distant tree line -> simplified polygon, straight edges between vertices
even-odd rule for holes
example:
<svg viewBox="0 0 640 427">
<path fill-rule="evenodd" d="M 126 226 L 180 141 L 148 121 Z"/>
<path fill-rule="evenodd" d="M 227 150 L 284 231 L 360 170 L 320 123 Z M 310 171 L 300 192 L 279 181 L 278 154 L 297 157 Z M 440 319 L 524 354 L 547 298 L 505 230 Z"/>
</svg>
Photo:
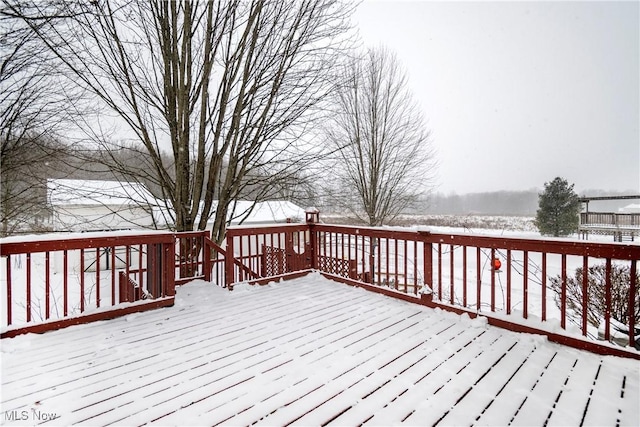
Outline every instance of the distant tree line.
<svg viewBox="0 0 640 427">
<path fill-rule="evenodd" d="M 531 189 L 520 191 L 504 191 L 482 192 L 463 194 L 455 194 L 435 193 L 420 201 L 418 209 L 408 210 L 408 213 L 419 214 L 470 215 L 468 214 L 492 215 L 535 216 L 539 206 L 539 195 L 542 189 Z M 615 212 L 628 203 L 624 201 L 599 201 L 590 203 L 590 210 L 606 212 Z M 634 191 L 612 191 L 587 189 L 578 193 L 580 197 L 587 196 L 618 196 L 632 194 Z"/>
<path fill-rule="evenodd" d="M 420 208 L 411 213 L 443 214 L 462 215 L 476 214 L 485 215 L 500 215 L 531 216 L 535 215 L 538 203 L 538 191 L 534 189 L 523 191 L 504 191 L 469 193 L 470 194 L 450 194 L 438 193 L 432 194 L 429 198 L 422 201 Z"/>
</svg>

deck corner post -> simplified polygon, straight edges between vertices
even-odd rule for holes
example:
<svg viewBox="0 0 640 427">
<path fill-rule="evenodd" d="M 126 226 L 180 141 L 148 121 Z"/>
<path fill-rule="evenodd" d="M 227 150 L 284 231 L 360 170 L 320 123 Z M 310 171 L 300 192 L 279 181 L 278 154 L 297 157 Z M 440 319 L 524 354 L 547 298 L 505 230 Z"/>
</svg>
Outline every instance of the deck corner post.
<svg viewBox="0 0 640 427">
<path fill-rule="evenodd" d="M 173 239 L 171 242 L 163 245 L 165 249 L 165 260 L 164 264 L 165 264 L 164 272 L 165 280 L 163 280 L 164 284 L 164 296 L 175 296 L 175 245 Z"/>
<path fill-rule="evenodd" d="M 319 223 L 319 210 L 315 208 L 308 208 L 305 212 L 309 235 L 310 265 L 312 269 L 316 270 L 318 269 L 317 232 L 315 228 L 315 224 Z"/>
<path fill-rule="evenodd" d="M 424 284 L 432 287 L 433 283 L 433 244 L 430 242 L 424 241 L 423 256 Z M 432 298 L 432 295 L 429 296 Z"/>
</svg>

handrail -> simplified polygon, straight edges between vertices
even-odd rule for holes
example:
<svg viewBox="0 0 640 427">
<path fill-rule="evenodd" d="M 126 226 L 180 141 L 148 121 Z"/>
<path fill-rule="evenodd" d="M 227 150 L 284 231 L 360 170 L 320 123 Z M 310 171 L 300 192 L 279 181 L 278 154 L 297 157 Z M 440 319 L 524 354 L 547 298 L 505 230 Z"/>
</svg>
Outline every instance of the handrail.
<svg viewBox="0 0 640 427">
<path fill-rule="evenodd" d="M 599 263 L 607 265 L 606 308 L 604 316 L 604 339 L 609 340 L 613 334 L 611 326 L 612 288 L 611 267 L 623 263 L 631 268 L 627 306 L 627 343 L 633 347 L 640 300 L 636 272 L 640 254 L 640 246 L 631 244 L 601 243 L 555 239 L 529 239 L 513 237 L 432 233 L 426 230 L 415 230 L 314 224 L 317 256 L 326 256 L 358 260 L 358 281 L 385 287 L 391 287 L 397 292 L 415 294 L 427 292 L 430 306 L 456 307 L 477 312 L 502 312 L 513 318 L 516 306 L 522 319 L 528 323 L 533 314 L 543 321 L 551 320 L 551 313 L 556 311 L 551 284 L 557 274 L 559 307 L 558 318 L 562 329 L 568 329 L 572 311 L 578 309 L 578 326 L 583 336 L 591 334 L 587 312 L 590 308 L 589 294 L 591 283 L 586 272 Z M 573 269 L 579 269 L 585 272 L 578 280 L 583 290 L 574 306 L 567 288 L 573 277 Z"/>
<path fill-rule="evenodd" d="M 0 321 L 3 331 L 2 336 L 12 336 L 23 331 L 44 331 L 75 323 L 110 318 L 117 312 L 132 312 L 173 304 L 175 282 L 174 265 L 174 233 L 98 235 L 90 233 L 72 237 L 15 242 L 9 239 L 0 245 L 0 255 L 3 259 L 0 267 L 3 285 L 0 291 L 0 300 L 5 311 Z M 121 299 L 120 273 L 142 286 L 141 292 L 152 294 L 155 301 L 151 304 L 140 304 L 133 307 L 123 306 Z"/>
<path fill-rule="evenodd" d="M 635 330 L 640 302 L 637 264 L 640 260 L 640 245 L 554 239 L 435 233 L 426 230 L 329 225 L 312 223 L 228 228 L 225 247 L 212 241 L 207 231 L 180 233 L 154 233 L 139 235 L 93 236 L 25 242 L 7 242 L 0 245 L 0 255 L 6 259 L 0 266 L 3 281 L 2 296 L 7 310 L 1 321 L 8 327 L 21 322 L 29 324 L 73 316 L 107 305 L 115 312 L 119 303 L 117 281 L 120 274 L 124 288 L 130 280 L 149 289 L 156 299 L 153 307 L 172 304 L 175 284 L 201 278 L 218 283 L 229 288 L 241 281 L 259 282 L 303 274 L 314 269 L 350 284 L 355 284 L 433 307 L 490 317 L 515 330 L 544 330 L 535 323 L 557 319 L 562 329 L 568 330 L 574 321 L 583 338 L 595 333 L 589 319 L 591 307 L 591 270 L 601 264 L 606 284 L 602 332 L 604 341 L 614 339 L 612 311 L 615 296 L 612 271 L 621 265 L 630 270 L 628 287 L 624 289 L 628 298 L 625 319 L 627 345 L 635 345 Z M 571 283 L 576 284 L 580 299 L 574 301 L 570 292 Z"/>
</svg>

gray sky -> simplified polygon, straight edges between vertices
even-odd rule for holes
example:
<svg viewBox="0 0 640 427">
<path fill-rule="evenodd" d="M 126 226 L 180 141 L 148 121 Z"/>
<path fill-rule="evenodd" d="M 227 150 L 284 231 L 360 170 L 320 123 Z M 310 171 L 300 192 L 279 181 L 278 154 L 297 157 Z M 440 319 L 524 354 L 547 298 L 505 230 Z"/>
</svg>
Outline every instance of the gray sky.
<svg viewBox="0 0 640 427">
<path fill-rule="evenodd" d="M 591 189 L 640 191 L 640 2 L 453 2 L 365 0 L 358 8 L 354 19 L 365 45 L 374 46 L 381 43 L 394 50 L 408 71 L 411 87 L 427 118 L 439 159 L 439 191 L 462 193 L 499 190 L 522 190 L 540 187 L 557 176 L 565 177 L 579 191 Z"/>
</svg>

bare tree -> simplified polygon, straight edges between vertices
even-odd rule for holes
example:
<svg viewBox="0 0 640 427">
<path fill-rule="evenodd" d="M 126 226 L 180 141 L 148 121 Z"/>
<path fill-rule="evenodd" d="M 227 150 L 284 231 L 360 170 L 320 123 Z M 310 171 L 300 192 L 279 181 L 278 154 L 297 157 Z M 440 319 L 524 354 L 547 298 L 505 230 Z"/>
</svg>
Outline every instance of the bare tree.
<svg viewBox="0 0 640 427">
<path fill-rule="evenodd" d="M 372 225 L 380 225 L 391 220 L 412 204 L 429 187 L 435 168 L 435 158 L 425 121 L 407 86 L 407 77 L 394 54 L 384 48 L 368 49 L 364 57 L 353 61 L 346 69 L 344 78 L 345 84 L 336 92 L 334 117 L 327 127 L 327 136 L 332 146 L 336 148 L 338 165 L 331 168 L 331 173 L 338 178 L 336 198 L 340 203 L 360 220 Z"/>
<path fill-rule="evenodd" d="M 57 137 L 69 122 L 68 102 L 78 102 L 81 94 L 71 86 L 66 79 L 49 60 L 48 51 L 34 39 L 32 29 L 14 17 L 10 8 L 4 1 L 0 6 L 0 222 L 0 235 L 6 236 L 16 231 L 41 231 L 47 215 L 46 204 L 46 179 L 49 172 L 62 169 L 61 165 L 68 159 L 72 150 Z"/>
<path fill-rule="evenodd" d="M 255 171 L 272 170 L 271 179 L 283 179 L 318 158 L 318 148 L 309 143 L 308 135 L 327 95 L 335 84 L 337 55 L 347 44 L 348 18 L 354 6 L 335 0 L 284 1 L 234 0 L 209 2 L 185 1 L 114 2 L 109 0 L 86 2 L 51 2 L 46 5 L 11 2 L 11 14 L 29 26 L 41 42 L 48 47 L 81 88 L 90 92 L 127 127 L 140 151 L 146 153 L 150 166 L 142 179 L 154 181 L 161 190 L 177 230 L 204 229 L 210 217 L 214 219 L 213 236 L 221 241 L 226 228 L 228 206 L 248 184 L 269 188 L 269 181 Z M 99 141 L 105 150 L 114 149 L 114 141 L 93 124 L 93 141 Z M 170 163 L 163 159 L 163 152 L 170 152 Z M 279 167 L 274 171 L 270 166 L 277 163 Z M 61 17 L 54 25 L 52 17 Z"/>
</svg>

